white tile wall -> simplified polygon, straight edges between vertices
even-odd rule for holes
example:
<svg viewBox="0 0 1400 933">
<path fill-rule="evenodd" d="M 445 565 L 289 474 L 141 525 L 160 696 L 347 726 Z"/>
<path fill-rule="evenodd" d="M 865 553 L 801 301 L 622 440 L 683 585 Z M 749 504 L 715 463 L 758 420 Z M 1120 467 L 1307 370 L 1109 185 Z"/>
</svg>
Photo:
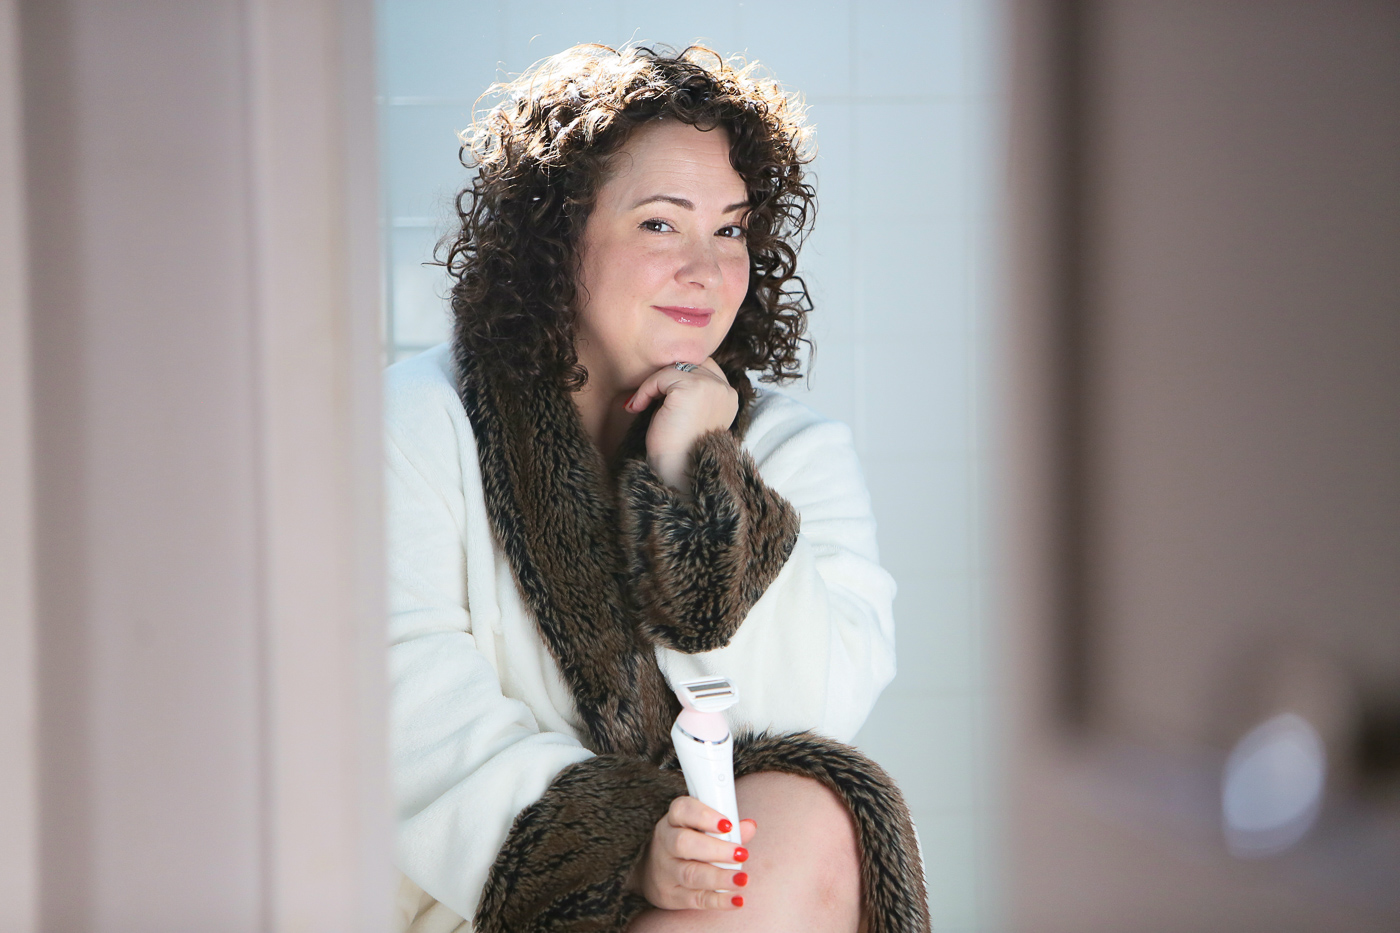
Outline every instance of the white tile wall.
<svg viewBox="0 0 1400 933">
<path fill-rule="evenodd" d="M 471 101 L 438 102 L 428 98 L 407 98 L 383 107 L 382 137 L 385 161 L 391 174 L 386 192 L 388 213 L 398 222 L 410 218 L 437 222 L 449 216 L 452 200 L 470 176 L 457 159 L 459 144 L 457 133 L 471 122 Z"/>
<path fill-rule="evenodd" d="M 817 135 L 818 226 L 801 257 L 816 308 L 809 325 L 819 350 L 809 378 L 788 390 L 855 431 L 878 519 L 883 560 L 898 581 L 899 674 L 857 740 L 901 782 L 919 827 L 926 859 L 934 927 L 944 933 L 997 930 L 990 799 L 989 724 L 981 586 L 983 354 L 995 171 L 995 0 L 719 0 L 701 5 L 657 4 L 650 0 L 535 0 L 510 4 L 456 0 L 379 0 L 389 358 L 400 358 L 447 337 L 443 270 L 423 266 L 437 237 L 451 228 L 450 200 L 467 175 L 457 162 L 456 133 L 468 124 L 473 103 L 491 82 L 576 42 L 660 42 L 681 46 L 700 38 L 724 53 L 744 53 L 806 96 Z"/>
<path fill-rule="evenodd" d="M 387 266 L 392 276 L 393 338 L 398 347 L 406 350 L 436 345 L 444 340 L 450 326 L 450 310 L 446 300 L 450 284 L 444 269 L 429 262 L 438 238 L 438 231 L 431 227 L 401 227 L 392 230 Z"/>
</svg>

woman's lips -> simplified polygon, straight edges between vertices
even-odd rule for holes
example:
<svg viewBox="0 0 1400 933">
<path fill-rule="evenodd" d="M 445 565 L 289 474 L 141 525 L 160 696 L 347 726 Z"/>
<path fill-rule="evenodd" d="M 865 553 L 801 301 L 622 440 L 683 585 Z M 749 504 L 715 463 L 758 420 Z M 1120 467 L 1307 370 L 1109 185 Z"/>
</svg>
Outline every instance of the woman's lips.
<svg viewBox="0 0 1400 933">
<path fill-rule="evenodd" d="M 670 306 L 653 306 L 658 310 L 665 314 L 673 320 L 684 325 L 698 327 L 703 327 L 708 324 L 714 312 L 713 309 Z"/>
</svg>

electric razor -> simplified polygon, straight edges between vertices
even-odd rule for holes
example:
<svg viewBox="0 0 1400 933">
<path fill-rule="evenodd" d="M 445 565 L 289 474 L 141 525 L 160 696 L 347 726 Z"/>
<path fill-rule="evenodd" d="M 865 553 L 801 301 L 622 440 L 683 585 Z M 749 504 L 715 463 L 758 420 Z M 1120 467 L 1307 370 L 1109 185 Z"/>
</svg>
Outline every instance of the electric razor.
<svg viewBox="0 0 1400 933">
<path fill-rule="evenodd" d="M 710 832 L 709 835 L 740 845 L 741 839 L 733 772 L 733 740 L 723 711 L 738 701 L 737 689 L 724 677 L 707 677 L 674 684 L 675 692 L 683 707 L 671 730 L 671 737 L 683 771 L 688 794 L 723 814 L 730 821 L 731 829 L 728 833 Z M 735 871 L 741 867 L 737 862 L 714 862 L 717 867 Z"/>
</svg>

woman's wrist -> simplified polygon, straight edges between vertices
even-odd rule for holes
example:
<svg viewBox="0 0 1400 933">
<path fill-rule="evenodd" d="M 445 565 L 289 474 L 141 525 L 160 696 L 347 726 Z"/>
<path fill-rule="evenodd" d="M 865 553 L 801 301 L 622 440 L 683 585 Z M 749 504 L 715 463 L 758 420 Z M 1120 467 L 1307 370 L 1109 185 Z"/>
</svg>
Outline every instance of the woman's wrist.
<svg viewBox="0 0 1400 933">
<path fill-rule="evenodd" d="M 648 464 L 661 481 L 673 490 L 683 495 L 688 492 L 689 478 L 688 462 L 690 458 L 690 452 L 678 453 L 671 452 L 648 455 Z"/>
</svg>

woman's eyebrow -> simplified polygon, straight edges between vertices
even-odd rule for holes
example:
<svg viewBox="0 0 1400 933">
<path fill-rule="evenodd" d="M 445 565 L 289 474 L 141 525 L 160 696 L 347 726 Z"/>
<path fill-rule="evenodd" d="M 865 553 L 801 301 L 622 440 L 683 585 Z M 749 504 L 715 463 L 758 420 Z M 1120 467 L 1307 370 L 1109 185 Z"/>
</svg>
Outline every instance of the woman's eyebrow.
<svg viewBox="0 0 1400 933">
<path fill-rule="evenodd" d="M 689 211 L 695 211 L 695 206 L 693 202 L 685 198 L 674 196 L 657 194 L 646 197 L 634 204 L 631 209 L 634 210 L 647 204 L 655 202 L 661 202 L 670 203 Z M 724 209 L 723 213 L 730 213 L 750 207 L 748 200 L 729 205 Z"/>
</svg>

